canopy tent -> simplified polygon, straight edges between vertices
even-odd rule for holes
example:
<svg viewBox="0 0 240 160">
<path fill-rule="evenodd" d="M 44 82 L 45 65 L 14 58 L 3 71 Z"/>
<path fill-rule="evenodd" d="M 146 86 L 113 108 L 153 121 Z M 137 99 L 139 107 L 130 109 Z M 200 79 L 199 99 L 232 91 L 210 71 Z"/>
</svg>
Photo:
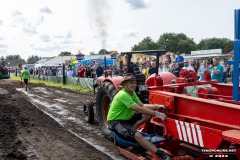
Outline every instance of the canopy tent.
<svg viewBox="0 0 240 160">
<path fill-rule="evenodd" d="M 40 67 L 43 68 L 55 68 L 62 67 L 62 65 L 60 64 L 54 63 L 50 63 L 48 64 L 44 64 Z M 36 68 L 36 67 L 35 66 L 35 68 Z"/>
<path fill-rule="evenodd" d="M 100 62 L 102 66 L 106 65 L 104 63 L 104 59 L 100 58 L 94 58 L 90 59 L 83 60 L 80 62 L 84 65 L 87 65 L 94 61 Z M 114 65 L 114 59 L 106 59 L 106 64 L 107 66 Z"/>
</svg>

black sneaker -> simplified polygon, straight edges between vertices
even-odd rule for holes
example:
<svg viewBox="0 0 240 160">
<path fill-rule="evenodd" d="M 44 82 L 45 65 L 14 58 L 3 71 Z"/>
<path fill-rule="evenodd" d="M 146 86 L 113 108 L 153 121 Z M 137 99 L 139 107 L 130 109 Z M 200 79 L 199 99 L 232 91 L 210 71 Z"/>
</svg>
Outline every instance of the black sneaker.
<svg viewBox="0 0 240 160">
<path fill-rule="evenodd" d="M 27 89 L 26 90 L 27 92 Z"/>
<path fill-rule="evenodd" d="M 160 150 L 157 150 L 156 155 L 159 156 L 157 157 L 162 159 L 165 160 L 171 160 L 171 158 L 164 152 Z"/>
</svg>

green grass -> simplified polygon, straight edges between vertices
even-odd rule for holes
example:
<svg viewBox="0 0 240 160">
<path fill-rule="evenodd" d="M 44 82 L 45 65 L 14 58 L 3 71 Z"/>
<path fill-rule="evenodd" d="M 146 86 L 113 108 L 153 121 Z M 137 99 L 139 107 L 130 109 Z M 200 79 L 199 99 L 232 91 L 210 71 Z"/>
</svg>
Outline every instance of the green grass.
<svg viewBox="0 0 240 160">
<path fill-rule="evenodd" d="M 92 92 L 92 90 L 80 87 L 81 86 L 70 85 L 66 84 L 66 85 L 61 84 L 63 83 L 59 83 L 48 81 L 38 80 L 34 79 L 30 79 L 30 83 L 43 84 L 47 85 L 48 86 L 52 86 L 56 87 L 65 88 L 76 91 L 87 92 Z M 11 80 L 21 81 L 21 77 L 11 76 L 10 79 Z"/>
</svg>

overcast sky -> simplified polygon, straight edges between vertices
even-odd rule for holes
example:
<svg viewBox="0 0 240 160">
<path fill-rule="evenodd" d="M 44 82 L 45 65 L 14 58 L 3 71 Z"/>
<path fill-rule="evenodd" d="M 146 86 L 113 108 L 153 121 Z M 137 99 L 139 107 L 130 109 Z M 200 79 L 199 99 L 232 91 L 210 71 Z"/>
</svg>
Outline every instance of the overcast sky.
<svg viewBox="0 0 240 160">
<path fill-rule="evenodd" d="M 234 9 L 240 9 L 240 0 L 0 0 L 0 56 L 5 56 L 11 54 L 19 54 L 22 58 L 26 59 L 31 55 L 37 55 L 43 57 L 57 56 L 62 51 L 69 51 L 76 55 L 79 50 L 86 54 L 92 51 L 97 53 L 102 47 L 108 50 L 129 51 L 133 45 L 139 42 L 148 35 L 154 40 L 157 40 L 161 34 L 168 32 L 183 33 L 192 38 L 197 42 L 204 38 L 210 38 L 214 37 L 223 38 L 223 37 L 233 39 L 234 35 Z"/>
</svg>

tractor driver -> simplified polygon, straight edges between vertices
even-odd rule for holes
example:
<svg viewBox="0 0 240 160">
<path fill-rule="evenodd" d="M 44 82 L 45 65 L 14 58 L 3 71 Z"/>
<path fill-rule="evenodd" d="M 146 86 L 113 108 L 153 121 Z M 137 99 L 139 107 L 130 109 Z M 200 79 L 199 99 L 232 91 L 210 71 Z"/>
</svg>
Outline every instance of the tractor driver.
<svg viewBox="0 0 240 160">
<path fill-rule="evenodd" d="M 154 145 L 143 137 L 142 134 L 137 131 L 137 128 L 146 122 L 150 120 L 152 116 L 165 120 L 166 119 L 166 115 L 160 112 L 154 111 L 157 109 L 161 109 L 166 108 L 162 105 L 154 104 L 143 104 L 139 99 L 135 91 L 137 84 L 137 80 L 133 74 L 128 74 L 124 76 L 124 80 L 121 84 L 124 88 L 119 91 L 114 98 L 112 102 L 107 116 L 107 120 L 109 123 L 109 129 L 121 135 L 130 139 L 134 139 L 144 148 L 155 153 L 159 158 L 166 159 L 171 159 L 166 153 L 162 151 L 157 149 L 155 145 Z"/>
</svg>

